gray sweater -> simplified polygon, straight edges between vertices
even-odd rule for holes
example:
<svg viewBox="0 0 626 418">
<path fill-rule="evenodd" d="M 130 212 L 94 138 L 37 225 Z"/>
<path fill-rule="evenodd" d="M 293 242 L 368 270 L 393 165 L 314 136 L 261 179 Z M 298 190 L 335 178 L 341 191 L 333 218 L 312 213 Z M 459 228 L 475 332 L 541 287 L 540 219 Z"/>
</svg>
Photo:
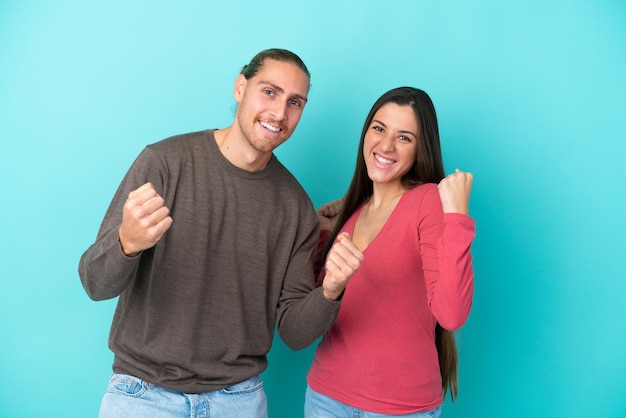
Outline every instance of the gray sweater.
<svg viewBox="0 0 626 418">
<path fill-rule="evenodd" d="M 90 298 L 100 300 L 119 297 L 110 333 L 109 346 L 115 354 L 113 369 L 116 373 L 130 374 L 172 390 L 194 393 L 221 389 L 260 373 L 267 367 L 266 355 L 271 347 L 275 326 L 286 345 L 297 350 L 310 345 L 333 325 L 340 303 L 328 301 L 314 285 L 311 256 L 318 239 L 318 222 L 310 199 L 297 181 L 274 155 L 264 170 L 250 173 L 233 165 L 219 151 L 212 130 L 172 137 L 145 148 L 125 176 L 107 211 L 95 241 L 82 256 L 79 265 L 80 279 Z M 123 205 L 129 193 L 147 181 L 152 182 L 170 210 L 173 224 L 156 246 L 135 257 L 126 257 L 121 250 L 118 237 Z"/>
</svg>

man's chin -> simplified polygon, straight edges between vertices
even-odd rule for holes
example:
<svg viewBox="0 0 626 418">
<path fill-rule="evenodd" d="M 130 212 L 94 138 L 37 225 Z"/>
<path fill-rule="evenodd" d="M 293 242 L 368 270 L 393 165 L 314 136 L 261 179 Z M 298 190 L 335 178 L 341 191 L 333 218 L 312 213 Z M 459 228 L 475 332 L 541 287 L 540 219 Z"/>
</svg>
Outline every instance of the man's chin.
<svg viewBox="0 0 626 418">
<path fill-rule="evenodd" d="M 254 144 L 255 149 L 256 149 L 261 152 L 268 153 L 272 152 L 287 140 L 286 138 L 284 139 L 280 138 L 282 139 L 277 139 L 260 141 Z"/>
</svg>

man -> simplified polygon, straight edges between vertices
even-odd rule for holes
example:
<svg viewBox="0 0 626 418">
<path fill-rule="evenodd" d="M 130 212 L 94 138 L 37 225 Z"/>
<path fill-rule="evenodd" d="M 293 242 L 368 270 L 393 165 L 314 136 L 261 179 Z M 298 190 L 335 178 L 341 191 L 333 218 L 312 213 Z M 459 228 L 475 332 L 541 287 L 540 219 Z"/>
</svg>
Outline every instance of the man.
<svg viewBox="0 0 626 418">
<path fill-rule="evenodd" d="M 298 56 L 289 51 L 271 48 L 256 55 L 235 80 L 234 96 L 239 105 L 231 127 L 179 135 L 146 147 L 134 162 L 119 187 L 104 218 L 96 240 L 81 257 L 79 271 L 83 286 L 91 299 L 102 300 L 119 296 L 108 345 L 114 353 L 113 375 L 101 406 L 100 417 L 142 416 L 163 417 L 205 416 L 216 417 L 266 417 L 267 409 L 260 373 L 265 370 L 275 327 L 289 348 L 300 349 L 310 345 L 328 329 L 337 316 L 341 292 L 360 260 L 360 253 L 344 246 L 338 250 L 336 273 L 322 288 L 314 289 L 311 255 L 318 240 L 319 226 L 314 208 L 302 187 L 272 152 L 293 134 L 306 103 L 310 82 L 309 71 Z"/>
</svg>

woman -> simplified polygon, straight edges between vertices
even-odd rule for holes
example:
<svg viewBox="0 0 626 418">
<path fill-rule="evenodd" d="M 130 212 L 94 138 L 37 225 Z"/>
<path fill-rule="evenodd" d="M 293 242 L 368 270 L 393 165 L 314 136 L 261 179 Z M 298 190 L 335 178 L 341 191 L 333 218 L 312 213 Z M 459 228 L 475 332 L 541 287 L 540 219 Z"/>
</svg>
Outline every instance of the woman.
<svg viewBox="0 0 626 418">
<path fill-rule="evenodd" d="M 428 95 L 420 89 L 401 87 L 387 92 L 376 101 L 368 115 L 361 136 L 355 173 L 345 198 L 331 203 L 320 209 L 322 228 L 333 228 L 321 257 L 325 261 L 321 276 L 324 288 L 333 283 L 338 267 L 345 264 L 336 248 L 349 243 L 361 261 L 344 290 L 337 319 L 318 346 L 307 379 L 305 417 L 322 417 L 382 416 L 437 417 L 446 392 L 450 390 L 453 400 L 457 393 L 456 349 L 452 332 L 464 325 L 470 311 L 474 286 L 470 247 L 475 234 L 475 222 L 469 215 L 469 198 L 473 179 L 472 174 L 458 170 L 444 179 L 444 174 L 435 109 Z"/>
</svg>

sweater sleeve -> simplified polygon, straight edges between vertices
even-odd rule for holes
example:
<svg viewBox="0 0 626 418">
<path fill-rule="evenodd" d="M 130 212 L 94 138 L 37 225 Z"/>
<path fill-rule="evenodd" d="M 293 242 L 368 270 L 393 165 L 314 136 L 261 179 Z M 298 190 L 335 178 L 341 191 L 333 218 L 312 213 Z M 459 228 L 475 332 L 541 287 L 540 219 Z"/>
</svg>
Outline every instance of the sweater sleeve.
<svg viewBox="0 0 626 418">
<path fill-rule="evenodd" d="M 424 227 L 423 236 L 428 243 L 421 245 L 423 252 L 436 251 L 436 263 L 430 264 L 434 267 L 427 268 L 428 264 L 424 262 L 425 278 L 429 307 L 433 315 L 442 327 L 449 330 L 455 330 L 463 326 L 469 316 L 471 308 L 474 289 L 474 274 L 470 249 L 475 235 L 475 221 L 467 215 L 455 213 L 442 213 L 441 204 L 437 194 L 437 199 L 431 199 L 430 203 L 426 197 L 424 203 L 427 207 L 427 212 L 436 213 L 427 217 L 423 222 Z M 432 225 L 433 221 L 440 225 Z M 441 231 L 438 235 L 435 231 Z"/>
<path fill-rule="evenodd" d="M 94 300 L 101 300 L 110 299 L 118 296 L 132 283 L 141 262 L 146 262 L 150 254 L 149 250 L 135 257 L 127 257 L 121 249 L 118 236 L 118 231 L 122 218 L 123 206 L 129 193 L 148 181 L 152 182 L 159 193 L 163 190 L 163 177 L 159 172 L 159 167 L 163 166 L 157 162 L 149 148 L 145 148 L 137 158 L 125 176 L 118 188 L 111 202 L 102 222 L 95 241 L 82 255 L 79 262 L 78 271 L 83 287 L 90 298 Z"/>
<path fill-rule="evenodd" d="M 316 287 L 322 286 L 325 273 L 325 267 L 324 269 L 325 260 L 323 257 L 323 251 L 328 241 L 332 235 L 332 231 L 324 229 L 321 229 L 320 231 L 318 243 L 315 250 L 313 258 L 314 271 L 315 279 L 315 283 Z"/>
<path fill-rule="evenodd" d="M 323 287 L 315 287 L 314 271 L 313 264 L 320 238 L 319 226 L 317 228 L 317 218 L 314 217 L 315 226 L 308 235 L 305 241 L 295 252 L 289 264 L 279 303 L 277 319 L 277 329 L 282 340 L 293 350 L 300 350 L 310 345 L 330 328 L 336 319 L 339 310 L 340 302 L 327 300 L 323 295 Z M 309 221 L 304 224 L 311 224 Z"/>
</svg>

